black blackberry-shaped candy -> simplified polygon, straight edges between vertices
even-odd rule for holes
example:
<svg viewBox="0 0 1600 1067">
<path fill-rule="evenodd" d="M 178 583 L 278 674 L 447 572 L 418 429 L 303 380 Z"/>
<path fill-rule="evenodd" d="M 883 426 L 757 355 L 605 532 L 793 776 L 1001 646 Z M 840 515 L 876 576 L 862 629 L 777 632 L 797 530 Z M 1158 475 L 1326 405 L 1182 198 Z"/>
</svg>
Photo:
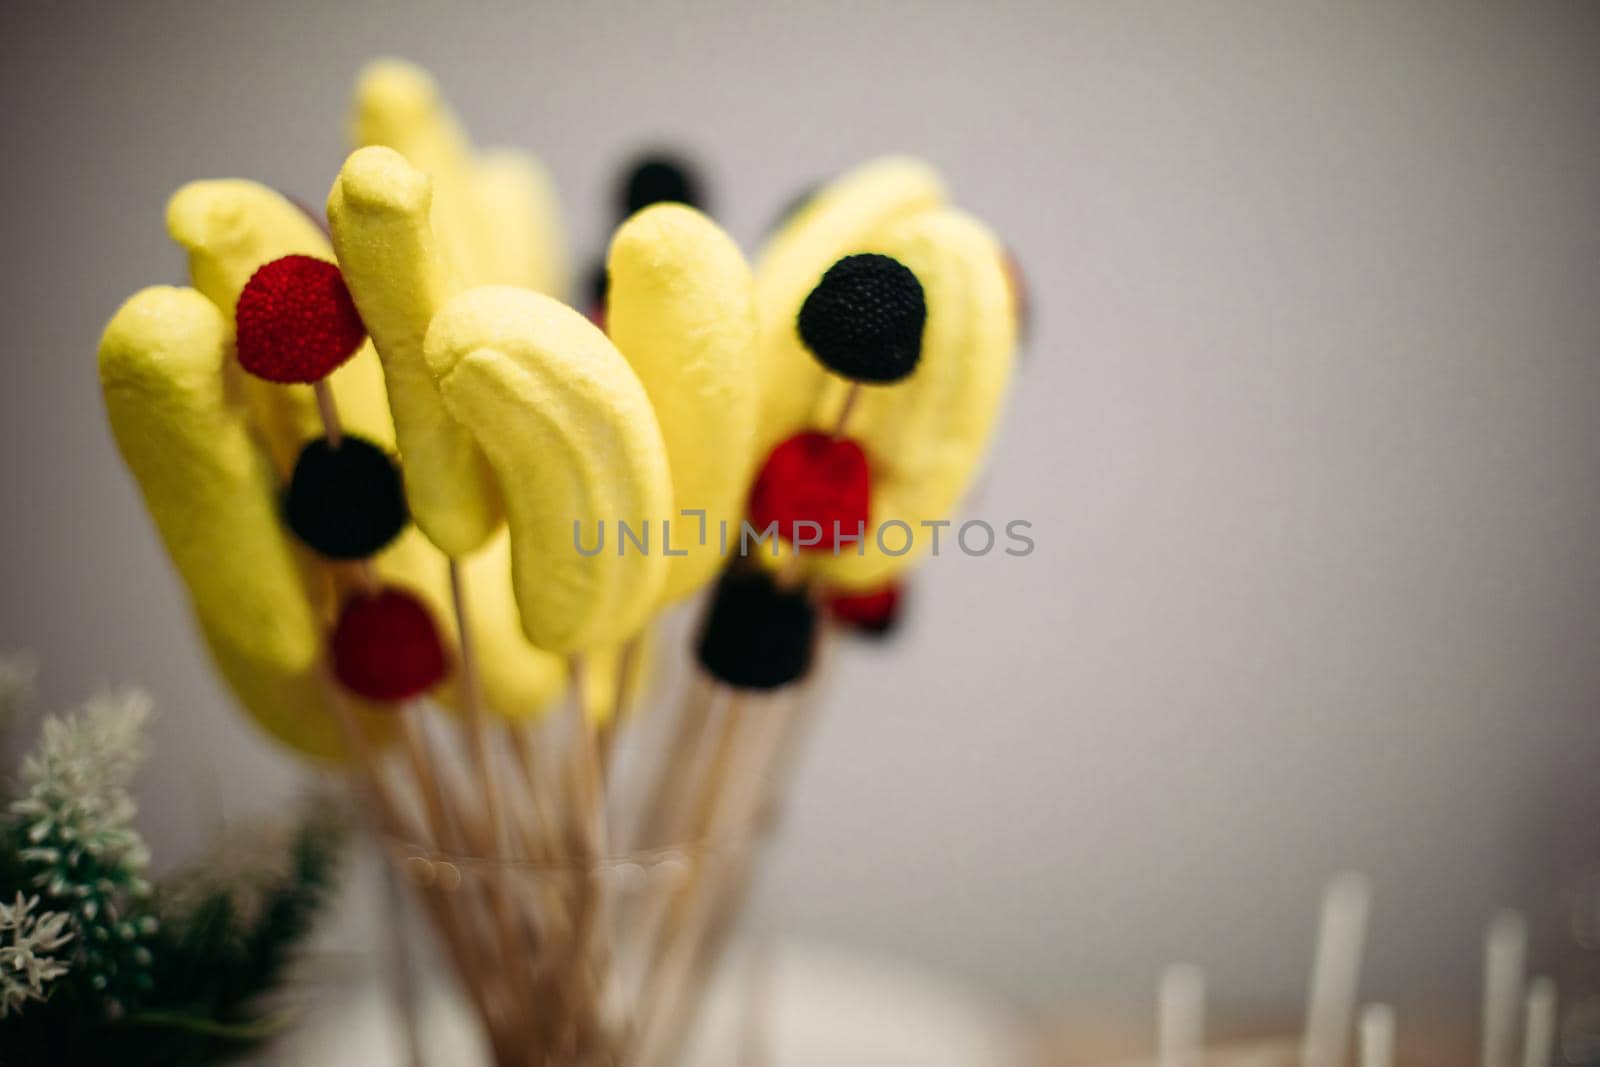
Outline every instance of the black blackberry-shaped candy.
<svg viewBox="0 0 1600 1067">
<path fill-rule="evenodd" d="M 370 441 L 346 434 L 336 448 L 325 437 L 308 442 L 297 460 L 285 498 L 285 518 L 291 530 L 306 545 L 327 558 L 343 561 L 369 557 L 394 540 L 407 524 L 408 516 L 400 472 L 388 454 Z"/>
<path fill-rule="evenodd" d="M 770 575 L 759 569 L 734 568 L 724 573 L 718 584 L 698 642 L 698 661 L 712 677 L 738 688 L 768 690 L 785 686 L 803 677 L 811 666 L 816 630 L 816 612 L 803 590 L 782 590 Z"/>
<path fill-rule="evenodd" d="M 652 204 L 663 202 L 677 202 L 704 210 L 704 195 L 700 180 L 692 165 L 682 158 L 668 155 L 653 155 L 639 159 L 628 172 L 622 190 L 620 207 L 622 216 L 626 217 Z"/>
<path fill-rule="evenodd" d="M 801 340 L 817 359 L 832 372 L 853 381 L 875 384 L 895 383 L 912 373 L 919 360 L 927 311 L 923 288 L 913 272 L 892 257 L 872 253 L 847 256 L 831 266 L 803 303 L 797 320 Z"/>
</svg>

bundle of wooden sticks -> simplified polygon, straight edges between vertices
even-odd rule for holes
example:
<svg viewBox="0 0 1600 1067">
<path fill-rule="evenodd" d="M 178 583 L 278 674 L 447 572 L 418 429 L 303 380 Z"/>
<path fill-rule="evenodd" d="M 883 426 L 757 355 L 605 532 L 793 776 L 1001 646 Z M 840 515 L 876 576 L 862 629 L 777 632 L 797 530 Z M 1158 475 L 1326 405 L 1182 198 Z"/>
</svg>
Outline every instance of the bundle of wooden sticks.
<svg viewBox="0 0 1600 1067">
<path fill-rule="evenodd" d="M 594 731 L 574 709 L 537 723 L 495 727 L 486 764 L 480 765 L 449 717 L 417 708 L 403 712 L 405 739 L 395 752 L 363 758 L 363 778 L 394 859 L 421 902 L 483 1023 L 498 1063 L 671 1063 L 739 912 L 814 697 L 809 685 L 763 694 L 734 690 L 696 676 L 675 707 L 627 718 L 619 729 Z M 505 822 L 498 842 L 491 811 L 498 808 Z"/>
</svg>

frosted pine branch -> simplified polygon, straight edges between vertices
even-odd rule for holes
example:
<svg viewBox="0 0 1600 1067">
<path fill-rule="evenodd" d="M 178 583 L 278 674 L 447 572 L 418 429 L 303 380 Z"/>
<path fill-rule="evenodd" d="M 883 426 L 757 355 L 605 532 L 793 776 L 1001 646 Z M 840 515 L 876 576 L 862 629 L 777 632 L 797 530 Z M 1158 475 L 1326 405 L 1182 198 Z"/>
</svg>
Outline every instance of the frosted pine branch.
<svg viewBox="0 0 1600 1067">
<path fill-rule="evenodd" d="M 33 912 L 39 901 L 38 896 L 25 898 L 19 892 L 13 905 L 0 904 L 0 1020 L 19 1010 L 29 1000 L 43 1000 L 48 984 L 68 973 L 68 963 L 53 954 L 75 936 L 67 927 L 69 915 L 54 911 Z"/>
<path fill-rule="evenodd" d="M 77 937 L 74 975 L 101 997 L 112 1015 L 122 1012 L 149 986 L 150 953 L 145 943 L 159 928 L 149 905 L 150 885 L 145 876 L 149 850 L 132 823 L 137 809 L 127 788 L 143 759 L 145 730 L 151 715 L 150 699 L 139 691 L 97 694 L 76 714 L 46 718 L 38 748 L 23 761 L 21 776 L 24 793 L 10 805 L 21 835 L 19 853 L 34 887 L 52 908 L 66 913 Z"/>
</svg>

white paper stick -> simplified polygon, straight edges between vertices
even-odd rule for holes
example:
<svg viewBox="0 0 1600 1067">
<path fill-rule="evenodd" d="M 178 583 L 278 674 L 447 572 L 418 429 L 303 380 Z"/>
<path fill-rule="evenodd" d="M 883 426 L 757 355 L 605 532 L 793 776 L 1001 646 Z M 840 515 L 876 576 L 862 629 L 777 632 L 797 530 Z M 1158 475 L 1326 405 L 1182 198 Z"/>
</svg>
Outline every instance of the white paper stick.
<svg viewBox="0 0 1600 1067">
<path fill-rule="evenodd" d="M 1200 1067 L 1204 1044 L 1205 980 L 1203 971 L 1194 965 L 1175 964 L 1166 969 L 1160 981 L 1158 1005 L 1158 1067 Z"/>
<path fill-rule="evenodd" d="M 1370 897 L 1367 880 L 1359 874 L 1345 873 L 1335 878 L 1325 891 L 1310 987 L 1310 999 L 1301 1057 L 1303 1067 L 1341 1067 L 1346 1062 L 1357 994 Z"/>
<path fill-rule="evenodd" d="M 1482 1043 L 1482 1067 L 1514 1067 L 1516 1047 L 1515 1041 L 1518 1018 L 1522 1005 L 1526 938 L 1526 926 L 1523 917 L 1515 911 L 1505 911 L 1496 916 L 1489 928 L 1486 939 Z"/>
<path fill-rule="evenodd" d="M 1551 1067 L 1554 1048 L 1557 1017 L 1557 989 L 1553 980 L 1547 977 L 1539 977 L 1530 984 L 1526 1002 L 1522 1067 Z"/>
<path fill-rule="evenodd" d="M 1363 1009 L 1360 1018 L 1359 1067 L 1393 1067 L 1394 1060 L 1395 1026 L 1393 1010 L 1385 1004 L 1370 1004 Z"/>
</svg>

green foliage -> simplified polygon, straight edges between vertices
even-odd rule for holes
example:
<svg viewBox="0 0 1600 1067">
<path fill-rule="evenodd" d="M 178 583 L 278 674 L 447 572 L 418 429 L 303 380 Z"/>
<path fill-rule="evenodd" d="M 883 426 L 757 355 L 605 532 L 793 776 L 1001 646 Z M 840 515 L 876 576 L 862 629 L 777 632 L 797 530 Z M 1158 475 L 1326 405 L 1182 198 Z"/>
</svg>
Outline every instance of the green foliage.
<svg viewBox="0 0 1600 1067">
<path fill-rule="evenodd" d="M 150 990 L 151 941 L 160 927 L 150 905 L 151 886 L 144 876 L 149 853 L 134 824 L 136 809 L 127 789 L 143 758 L 143 738 L 151 712 L 147 696 L 134 691 L 96 695 L 76 714 L 47 718 L 39 745 L 23 762 L 21 775 L 24 792 L 10 804 L 12 832 L 28 884 L 17 889 L 41 895 L 46 908 L 67 914 L 75 935 L 68 981 L 80 986 L 86 1000 L 98 1002 L 109 1016 L 118 1016 L 135 1006 Z"/>
<path fill-rule="evenodd" d="M 224 1062 L 248 1051 L 282 1030 L 289 1020 L 261 1000 L 276 989 L 297 945 L 305 937 L 333 887 L 342 832 L 328 809 L 319 806 L 299 825 L 290 842 L 288 872 L 270 885 L 219 886 L 206 892 L 180 917 L 167 919 L 149 943 L 151 985 L 139 1008 L 118 1018 L 107 1018 L 91 990 L 70 984 L 20 1015 L 0 1021 L 0 1067 L 197 1067 Z M 0 848 L 0 892 L 24 868 L 12 848 Z M 259 898 L 252 915 L 243 915 L 236 901 L 241 888 Z"/>
</svg>

